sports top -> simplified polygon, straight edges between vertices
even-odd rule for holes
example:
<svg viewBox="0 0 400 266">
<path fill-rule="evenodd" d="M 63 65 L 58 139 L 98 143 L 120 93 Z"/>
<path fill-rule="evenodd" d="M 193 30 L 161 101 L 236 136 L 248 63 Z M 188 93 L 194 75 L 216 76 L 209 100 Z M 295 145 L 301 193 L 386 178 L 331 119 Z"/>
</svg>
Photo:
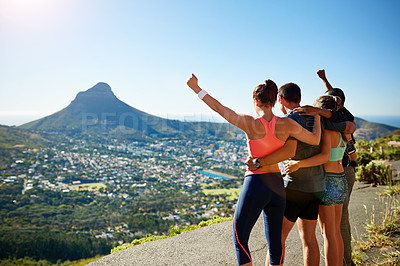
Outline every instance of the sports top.
<svg viewBox="0 0 400 266">
<path fill-rule="evenodd" d="M 335 148 L 331 148 L 330 162 L 331 161 L 341 161 L 343 157 L 343 155 L 346 149 L 346 143 L 343 141 L 342 134 L 340 134 L 340 139 L 337 147 Z M 342 148 L 341 145 L 343 142 L 344 146 Z"/>
<path fill-rule="evenodd" d="M 265 130 L 265 134 L 263 138 L 259 139 L 253 140 L 248 139 L 248 147 L 249 155 L 254 158 L 261 158 L 271 154 L 284 146 L 285 142 L 280 140 L 276 137 L 274 133 L 275 129 L 275 125 L 278 117 L 274 116 L 270 122 L 268 122 L 262 117 L 259 118 L 263 125 Z M 267 173 L 263 171 L 246 171 L 245 175 Z"/>
</svg>

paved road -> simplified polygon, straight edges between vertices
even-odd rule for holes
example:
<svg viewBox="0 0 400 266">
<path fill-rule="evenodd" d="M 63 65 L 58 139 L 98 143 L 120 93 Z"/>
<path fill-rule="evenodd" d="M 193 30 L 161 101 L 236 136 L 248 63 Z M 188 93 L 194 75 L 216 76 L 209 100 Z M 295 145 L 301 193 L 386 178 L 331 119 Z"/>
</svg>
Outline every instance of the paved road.
<svg viewBox="0 0 400 266">
<path fill-rule="evenodd" d="M 96 262 L 89 264 L 93 266 L 100 265 L 199 265 L 236 265 L 236 261 L 232 241 L 232 222 L 227 222 L 187 232 L 177 236 L 136 246 L 123 251 L 106 256 Z M 383 187 L 370 187 L 364 184 L 356 183 L 353 190 L 349 208 L 353 236 L 357 239 L 366 232 L 362 225 L 368 220 L 364 206 L 365 205 L 371 214 L 373 205 L 374 207 L 377 214 L 380 210 L 377 192 L 385 190 Z M 253 261 L 253 265 L 264 265 L 266 250 L 266 242 L 263 231 L 261 216 L 252 232 L 249 244 Z M 295 226 L 289 236 L 286 245 L 286 250 L 285 265 L 302 265 L 302 251 L 301 242 L 298 235 L 297 226 Z M 321 261 L 320 265 L 324 265 L 323 246 L 323 241 L 318 227 L 317 230 L 318 240 L 320 247 Z M 379 221 L 379 214 L 377 217 Z"/>
</svg>

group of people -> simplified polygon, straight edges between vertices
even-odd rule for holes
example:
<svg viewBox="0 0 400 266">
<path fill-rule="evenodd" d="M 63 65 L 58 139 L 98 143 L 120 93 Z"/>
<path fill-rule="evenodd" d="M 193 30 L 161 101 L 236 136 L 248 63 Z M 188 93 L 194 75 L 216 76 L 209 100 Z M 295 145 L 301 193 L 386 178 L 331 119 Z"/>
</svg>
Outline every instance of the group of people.
<svg viewBox="0 0 400 266">
<path fill-rule="evenodd" d="M 264 229 L 268 245 L 268 252 L 265 265 L 282 265 L 284 261 L 285 241 L 293 226 L 297 222 L 303 246 L 303 257 L 304 265 L 319 265 L 320 259 L 318 244 L 315 231 L 318 219 L 324 239 L 325 265 L 353 265 L 351 258 L 351 236 L 347 209 L 351 191 L 355 180 L 354 163 L 355 158 L 354 139 L 352 135 L 356 128 L 352 114 L 344 106 L 345 99 L 343 91 L 330 85 L 323 69 L 316 72 L 323 81 L 327 91 L 315 101 L 314 106 L 300 106 L 301 94 L 299 86 L 293 83 L 287 83 L 279 88 L 272 80 L 267 80 L 255 88 L 253 92 L 254 107 L 258 117 L 240 114 L 223 105 L 199 86 L 197 77 L 193 73 L 186 84 L 212 109 L 218 113 L 228 122 L 244 131 L 247 137 L 249 156 L 246 162 L 247 169 L 242 189 L 237 204 L 233 221 L 233 239 L 238 265 L 253 265 L 248 245 L 250 233 L 260 214 L 263 213 Z M 272 110 L 277 100 L 285 117 L 276 117 Z"/>
</svg>

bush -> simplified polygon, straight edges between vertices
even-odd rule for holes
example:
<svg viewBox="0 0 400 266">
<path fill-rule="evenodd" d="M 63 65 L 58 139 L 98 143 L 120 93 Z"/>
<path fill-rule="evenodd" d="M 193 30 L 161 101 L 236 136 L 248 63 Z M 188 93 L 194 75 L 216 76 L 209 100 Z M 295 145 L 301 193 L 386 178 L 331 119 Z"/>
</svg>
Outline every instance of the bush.
<svg viewBox="0 0 400 266">
<path fill-rule="evenodd" d="M 371 162 L 374 158 L 371 153 L 364 151 L 357 151 L 357 157 L 356 162 L 358 166 L 365 166 Z"/>
<path fill-rule="evenodd" d="M 360 165 L 357 169 L 357 179 L 358 181 L 362 181 L 376 185 L 390 185 L 392 182 L 392 170 L 390 165 L 387 165 L 383 163 L 378 163 L 370 162 L 370 163 L 364 166 L 365 165 Z"/>
</svg>

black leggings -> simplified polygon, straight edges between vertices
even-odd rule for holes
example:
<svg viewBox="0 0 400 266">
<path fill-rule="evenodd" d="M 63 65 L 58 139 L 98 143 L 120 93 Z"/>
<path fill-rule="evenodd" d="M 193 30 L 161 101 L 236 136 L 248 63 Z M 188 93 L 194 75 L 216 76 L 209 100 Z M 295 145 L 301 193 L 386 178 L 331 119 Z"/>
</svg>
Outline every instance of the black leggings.
<svg viewBox="0 0 400 266">
<path fill-rule="evenodd" d="M 236 256 L 238 265 L 242 265 L 251 261 L 250 250 L 249 252 L 248 243 L 250 233 L 262 210 L 263 213 L 264 228 L 266 239 L 267 239 L 270 259 L 270 264 L 275 265 L 281 264 L 282 260 L 282 246 L 281 239 L 282 225 L 285 208 L 285 191 L 281 174 L 275 173 L 253 174 L 245 177 L 243 185 L 237 204 L 233 222 L 233 239 L 236 251 Z"/>
</svg>

